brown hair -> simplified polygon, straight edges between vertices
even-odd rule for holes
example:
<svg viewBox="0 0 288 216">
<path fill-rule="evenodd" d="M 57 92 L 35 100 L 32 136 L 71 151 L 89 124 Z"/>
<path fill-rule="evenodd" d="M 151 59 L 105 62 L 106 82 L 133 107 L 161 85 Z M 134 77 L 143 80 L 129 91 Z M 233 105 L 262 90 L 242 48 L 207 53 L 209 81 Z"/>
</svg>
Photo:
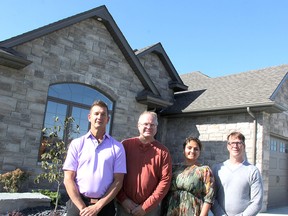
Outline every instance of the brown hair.
<svg viewBox="0 0 288 216">
<path fill-rule="evenodd" d="M 227 136 L 227 140 L 229 140 L 230 137 L 234 137 L 240 139 L 243 143 L 244 145 L 245 143 L 245 137 L 242 133 L 238 132 L 236 132 L 236 131 L 231 133 Z"/>
<path fill-rule="evenodd" d="M 104 102 L 100 100 L 95 100 L 97 101 L 94 101 L 90 108 L 90 112 L 94 106 L 98 106 L 104 108 L 106 108 L 107 112 L 107 116 L 109 114 L 109 110 L 107 104 Z"/>
<path fill-rule="evenodd" d="M 186 145 L 191 141 L 195 141 L 197 144 L 201 152 L 202 148 L 202 144 L 200 140 L 198 138 L 194 137 L 187 137 L 184 142 L 183 145 L 183 149 L 185 149 Z"/>
</svg>

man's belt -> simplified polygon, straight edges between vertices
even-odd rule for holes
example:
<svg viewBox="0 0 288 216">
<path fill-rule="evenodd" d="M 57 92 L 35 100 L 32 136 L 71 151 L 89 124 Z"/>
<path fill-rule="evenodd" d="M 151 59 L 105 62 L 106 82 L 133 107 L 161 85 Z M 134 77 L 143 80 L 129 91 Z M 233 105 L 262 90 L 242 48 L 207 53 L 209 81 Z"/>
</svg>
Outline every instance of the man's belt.
<svg viewBox="0 0 288 216">
<path fill-rule="evenodd" d="M 93 198 L 85 196 L 82 194 L 81 193 L 81 197 L 83 201 L 90 204 L 94 204 L 98 202 L 100 198 Z"/>
</svg>

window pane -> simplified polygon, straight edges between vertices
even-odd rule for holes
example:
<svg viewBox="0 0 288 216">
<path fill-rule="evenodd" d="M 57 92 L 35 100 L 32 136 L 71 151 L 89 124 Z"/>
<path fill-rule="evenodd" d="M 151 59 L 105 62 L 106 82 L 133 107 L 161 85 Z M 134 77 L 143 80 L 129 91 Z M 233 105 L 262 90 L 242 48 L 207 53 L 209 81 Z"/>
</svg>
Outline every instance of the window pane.
<svg viewBox="0 0 288 216">
<path fill-rule="evenodd" d="M 111 100 L 99 92 L 94 89 L 87 86 L 73 83 L 67 83 L 63 84 L 58 84 L 50 86 L 49 90 L 48 95 L 52 97 L 74 102 L 91 106 L 92 104 L 96 99 L 104 101 L 108 106 L 109 110 L 112 110 L 112 104 Z"/>
<path fill-rule="evenodd" d="M 275 138 L 271 137 L 270 142 L 270 150 L 273 151 L 277 151 L 277 140 L 276 142 Z"/>
<path fill-rule="evenodd" d="M 91 106 L 95 100 L 100 100 L 104 101 L 107 105 L 109 110 L 110 118 L 112 113 L 113 107 L 113 102 L 107 97 L 100 92 L 88 86 L 74 83 L 64 83 L 60 84 L 56 84 L 49 87 L 46 111 L 45 115 L 44 124 L 44 128 L 48 129 L 45 133 L 41 142 L 39 150 L 39 161 L 42 154 L 49 151 L 47 143 L 55 139 L 48 136 L 51 132 L 55 132 L 55 128 L 60 127 L 62 128 L 58 131 L 58 139 L 63 140 L 66 144 L 70 143 L 72 139 L 86 134 L 90 127 L 90 124 L 88 120 L 88 114 Z M 75 121 L 68 124 L 68 127 L 64 128 L 64 122 L 67 117 L 73 117 Z M 110 130 L 110 122 L 107 126 L 106 131 L 109 132 Z M 57 116 L 58 121 L 54 121 Z"/>
<path fill-rule="evenodd" d="M 45 118 L 44 128 L 52 128 L 59 125 L 59 123 L 55 122 L 55 118 L 57 117 L 61 120 L 64 121 L 66 117 L 67 107 L 67 105 L 59 103 L 51 102 L 53 101 L 48 101 L 47 104 L 47 108 Z M 63 131 L 62 129 L 58 135 L 58 136 L 63 139 Z"/>
<path fill-rule="evenodd" d="M 284 142 L 280 142 L 280 146 L 279 150 L 281 153 L 285 153 L 285 143 Z"/>
<path fill-rule="evenodd" d="M 77 107 L 73 107 L 72 110 L 72 115 L 75 121 L 76 122 L 74 123 L 78 125 L 80 129 L 79 134 L 74 134 L 76 133 L 71 134 L 73 138 L 79 137 L 85 134 L 86 134 L 89 129 L 89 124 L 88 117 L 89 109 L 85 109 Z"/>
<path fill-rule="evenodd" d="M 59 132 L 58 137 L 68 143 L 74 138 L 81 136 L 87 133 L 90 127 L 90 124 L 88 120 L 88 114 L 91 106 L 95 100 L 100 100 L 104 101 L 107 105 L 109 110 L 110 118 L 112 113 L 113 107 L 113 102 L 107 97 L 93 88 L 85 85 L 74 83 L 63 83 L 59 84 L 56 84 L 49 87 L 47 104 L 44 122 L 44 128 L 52 129 L 56 126 L 61 126 L 62 128 Z M 64 131 L 64 122 L 67 117 L 74 117 L 75 122 L 69 124 L 69 131 Z M 110 121 L 105 131 L 110 132 Z M 59 122 L 55 122 L 56 117 L 58 116 Z M 79 131 L 77 126 L 77 125 L 79 126 Z M 47 133 L 46 136 L 50 136 Z"/>
</svg>

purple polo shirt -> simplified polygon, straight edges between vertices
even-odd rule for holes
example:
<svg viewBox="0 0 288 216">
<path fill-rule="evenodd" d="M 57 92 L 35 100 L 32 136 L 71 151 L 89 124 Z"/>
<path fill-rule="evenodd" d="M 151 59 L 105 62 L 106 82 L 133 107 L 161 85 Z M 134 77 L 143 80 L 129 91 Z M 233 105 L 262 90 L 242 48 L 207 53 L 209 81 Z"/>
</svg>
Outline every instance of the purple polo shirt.
<svg viewBox="0 0 288 216">
<path fill-rule="evenodd" d="M 112 183 L 113 181 L 113 173 L 126 173 L 126 157 L 124 148 L 122 144 L 106 133 L 102 142 L 99 146 L 97 141 L 93 135 L 89 132 L 85 135 L 80 137 L 73 140 L 69 146 L 66 159 L 63 166 L 63 170 L 70 170 L 76 172 L 76 176 L 75 181 L 80 193 L 88 197 L 95 198 L 101 198 L 106 192 Z"/>
</svg>

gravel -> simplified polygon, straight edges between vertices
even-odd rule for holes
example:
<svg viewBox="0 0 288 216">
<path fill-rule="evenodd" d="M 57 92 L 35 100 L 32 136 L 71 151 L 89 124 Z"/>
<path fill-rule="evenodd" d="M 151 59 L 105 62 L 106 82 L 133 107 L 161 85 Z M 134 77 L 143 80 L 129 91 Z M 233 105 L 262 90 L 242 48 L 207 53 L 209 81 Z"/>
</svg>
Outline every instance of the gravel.
<svg viewBox="0 0 288 216">
<path fill-rule="evenodd" d="M 52 212 L 54 211 L 54 207 L 41 207 L 27 208 L 23 210 L 17 212 L 13 212 L 6 215 L 9 216 L 65 216 L 66 214 L 66 207 L 64 206 L 58 206 L 56 213 Z"/>
</svg>

